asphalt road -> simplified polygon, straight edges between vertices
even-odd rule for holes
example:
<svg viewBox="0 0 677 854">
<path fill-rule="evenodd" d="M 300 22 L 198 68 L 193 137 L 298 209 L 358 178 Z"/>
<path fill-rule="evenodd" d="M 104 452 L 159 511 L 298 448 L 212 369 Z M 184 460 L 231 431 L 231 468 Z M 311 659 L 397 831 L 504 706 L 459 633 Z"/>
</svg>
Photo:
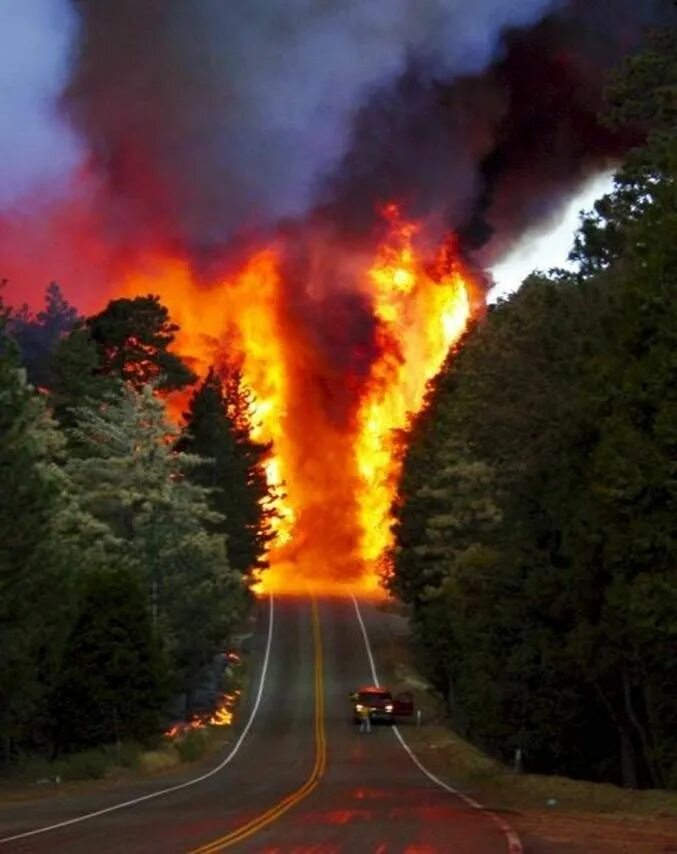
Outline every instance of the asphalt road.
<svg viewBox="0 0 677 854">
<path fill-rule="evenodd" d="M 238 724 L 241 734 L 258 700 L 258 707 L 238 750 L 225 767 L 203 780 L 189 783 L 199 772 L 185 769 L 169 779 L 146 781 L 120 790 L 0 805 L 0 840 L 50 826 L 188 782 L 184 787 L 64 826 L 1 844 L 2 852 L 173 852 L 234 850 L 282 854 L 333 854 L 337 852 L 373 852 L 377 854 L 448 852 L 487 854 L 519 850 L 519 843 L 490 815 L 444 789 L 417 767 L 389 726 L 376 726 L 370 734 L 359 734 L 351 721 L 348 694 L 358 685 L 372 682 L 371 664 L 355 607 L 351 599 L 275 598 L 272 631 L 269 642 L 269 609 L 263 605 L 252 647 L 252 681 L 247 704 L 240 710 Z M 369 604 L 360 604 L 368 637 L 376 638 L 383 629 L 384 616 Z M 265 677 L 259 697 L 258 681 L 265 664 Z"/>
</svg>

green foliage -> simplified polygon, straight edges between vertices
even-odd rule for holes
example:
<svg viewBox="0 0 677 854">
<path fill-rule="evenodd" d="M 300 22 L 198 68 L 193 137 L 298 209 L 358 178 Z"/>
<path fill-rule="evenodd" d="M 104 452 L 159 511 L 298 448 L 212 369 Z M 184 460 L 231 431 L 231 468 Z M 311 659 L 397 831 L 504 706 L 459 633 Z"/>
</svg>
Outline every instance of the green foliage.
<svg viewBox="0 0 677 854">
<path fill-rule="evenodd" d="M 70 457 L 66 467 L 79 492 L 82 501 L 122 545 L 122 556 L 135 571 L 151 605 L 156 625 L 161 632 L 177 683 L 187 691 L 198 670 L 225 641 L 244 604 L 244 591 L 238 574 L 229 567 L 225 536 L 206 530 L 222 521 L 222 517 L 208 506 L 208 491 L 188 477 L 201 459 L 173 448 L 178 430 L 166 420 L 164 406 L 148 385 L 138 392 L 125 386 L 119 396 L 97 406 L 83 407 L 76 411 L 78 426 L 71 431 L 72 442 L 80 455 Z"/>
<path fill-rule="evenodd" d="M 65 443 L 48 412 L 43 399 L 27 385 L 15 351 L 3 332 L 4 321 L 0 320 L 0 524 L 0 649 L 0 730 L 2 757 L 6 762 L 13 757 L 15 746 L 38 737 L 43 724 L 43 704 L 54 664 L 58 659 L 73 600 L 73 579 L 77 570 L 95 558 L 95 549 L 89 548 L 90 537 L 101 533 L 92 519 L 75 504 L 71 483 L 59 464 Z"/>
<path fill-rule="evenodd" d="M 471 330 L 436 382 L 426 408 L 413 427 L 397 501 L 392 589 L 413 605 L 417 632 L 436 684 L 448 697 L 455 719 L 475 741 L 507 760 L 521 746 L 528 769 L 621 781 L 630 786 L 674 785 L 677 774 L 677 587 L 677 477 L 677 279 L 676 210 L 677 140 L 673 96 L 677 72 L 674 33 L 658 35 L 645 56 L 632 60 L 613 86 L 613 118 L 636 121 L 649 130 L 648 143 L 629 158 L 610 193 L 584 221 L 575 248 L 581 272 L 531 276 L 515 296 L 498 304 Z"/>
<path fill-rule="evenodd" d="M 47 288 L 45 294 L 45 308 L 35 316 L 26 305 L 12 314 L 10 324 L 12 336 L 18 345 L 22 364 L 26 370 L 29 383 L 41 387 L 48 387 L 50 379 L 50 366 L 53 354 L 62 338 L 76 325 L 78 318 L 76 309 L 68 303 L 64 297 L 58 284 L 53 281 Z"/>
<path fill-rule="evenodd" d="M 166 682 L 163 664 L 152 630 L 149 613 L 138 585 L 129 570 L 108 570 L 98 573 L 90 573 L 84 583 L 76 620 L 68 637 L 51 705 L 56 744 L 63 749 L 70 750 L 130 738 L 141 740 L 157 731 L 160 710 L 165 699 Z"/>
<path fill-rule="evenodd" d="M 99 371 L 99 361 L 95 345 L 85 325 L 79 324 L 66 337 L 62 338 L 56 348 L 50 367 L 49 387 L 51 401 L 54 413 L 60 424 L 67 427 L 73 426 L 76 420 L 72 408 L 83 405 L 88 401 L 95 401 L 114 394 L 119 387 L 119 382 L 114 378 L 102 375 Z"/>
<path fill-rule="evenodd" d="M 223 517 L 213 528 L 227 535 L 230 565 L 244 574 L 265 566 L 264 557 L 267 545 L 272 537 L 270 504 L 272 496 L 266 478 L 264 463 L 270 447 L 251 440 L 251 399 L 237 371 L 228 374 L 224 383 L 212 369 L 192 397 L 185 417 L 186 427 L 177 447 L 202 457 L 202 463 L 194 468 L 190 478 L 209 490 L 210 506 Z"/>
<path fill-rule="evenodd" d="M 59 749 L 70 751 L 130 737 L 144 740 L 156 732 L 168 688 L 190 692 L 200 670 L 226 642 L 247 601 L 241 575 L 230 568 L 221 515 L 210 507 L 210 491 L 188 477 L 203 459 L 175 449 L 178 430 L 166 420 L 164 407 L 148 377 L 163 387 L 177 387 L 193 376 L 167 350 L 175 330 L 155 298 L 112 302 L 106 311 L 64 334 L 57 318 L 74 320 L 56 288 L 50 290 L 47 310 L 35 318 L 0 305 L 0 537 L 0 646 L 0 762 L 16 764 L 24 751 L 50 750 L 50 737 Z M 20 319 L 47 330 L 58 343 L 51 364 L 50 396 L 36 393 L 27 381 L 15 335 Z M 79 759 L 83 776 L 100 776 L 107 766 L 101 750 Z M 61 426 L 51 418 L 48 401 Z"/>
<path fill-rule="evenodd" d="M 206 752 L 209 745 L 209 732 L 205 729 L 193 729 L 189 730 L 175 741 L 175 747 L 179 755 L 182 762 L 193 762 L 201 758 Z"/>
</svg>

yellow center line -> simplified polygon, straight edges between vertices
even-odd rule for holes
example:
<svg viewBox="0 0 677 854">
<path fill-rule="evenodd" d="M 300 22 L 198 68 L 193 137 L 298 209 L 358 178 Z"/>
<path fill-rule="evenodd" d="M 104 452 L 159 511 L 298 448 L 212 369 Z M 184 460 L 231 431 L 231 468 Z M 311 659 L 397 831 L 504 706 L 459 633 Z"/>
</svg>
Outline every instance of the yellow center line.
<svg viewBox="0 0 677 854">
<path fill-rule="evenodd" d="M 284 798 L 265 812 L 244 825 L 217 839 L 201 847 L 192 850 L 189 854 L 210 854 L 224 849 L 248 838 L 280 817 L 295 805 L 308 796 L 317 786 L 324 773 L 326 765 L 326 741 L 324 725 L 324 699 L 323 656 L 319 612 L 316 600 L 312 598 L 311 605 L 312 627 L 314 643 L 314 660 L 315 674 L 314 678 L 315 706 L 314 732 L 315 736 L 315 760 L 310 776 L 300 788 Z"/>
</svg>

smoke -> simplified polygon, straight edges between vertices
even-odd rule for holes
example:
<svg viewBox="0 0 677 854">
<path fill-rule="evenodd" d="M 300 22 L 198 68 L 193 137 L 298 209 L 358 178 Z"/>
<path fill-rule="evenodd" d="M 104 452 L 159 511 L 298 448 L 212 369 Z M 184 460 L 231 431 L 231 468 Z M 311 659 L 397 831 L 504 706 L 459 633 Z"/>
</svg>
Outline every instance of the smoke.
<svg viewBox="0 0 677 854">
<path fill-rule="evenodd" d="M 80 154 L 75 136 L 58 115 L 55 104 L 68 76 L 70 51 L 77 28 L 77 20 L 66 0 L 2 0 L 2 59 L 0 63 L 0 113 L 3 119 L 0 137 L 0 209 L 11 208 L 29 193 L 53 193 L 62 189 L 63 179 L 77 162 Z"/>
<path fill-rule="evenodd" d="M 637 138 L 627 131 L 611 133 L 598 120 L 606 71 L 640 43 L 645 25 L 675 20 L 671 0 L 477 0 L 470 6 L 463 0 L 127 0 L 6 0 L 3 19 L 5 46 L 0 72 L 4 123 L 0 149 L 0 273 L 29 295 L 55 277 L 88 306 L 93 292 L 110 294 L 118 268 L 152 247 L 183 253 L 209 278 L 214 260 L 257 241 L 263 229 L 280 229 L 293 243 L 311 218 L 353 249 L 373 237 L 376 207 L 388 198 L 403 201 L 406 214 L 426 219 L 430 232 L 455 229 L 478 265 L 490 265 L 534 225 L 545 223 L 589 176 L 617 161 Z M 343 276 L 333 276 L 333 292 L 314 304 L 321 330 L 321 304 L 351 313 Z M 356 327 L 362 342 L 365 308 L 358 299 Z M 86 157 L 87 172 L 72 173 Z"/>
<path fill-rule="evenodd" d="M 572 194 L 593 175 L 619 163 L 627 149 L 641 140 L 636 129 L 609 130 L 600 120 L 606 75 L 626 54 L 638 48 L 648 25 L 675 22 L 674 4 L 666 0 L 638 4 L 631 0 L 573 0 L 528 28 L 504 31 L 494 62 L 479 72 L 450 79 L 436 75 L 425 61 L 412 62 L 397 83 L 374 94 L 357 116 L 352 144 L 339 169 L 325 183 L 321 213 L 352 238 L 369 231 L 373 209 L 383 198 L 400 198 L 414 215 L 457 233 L 463 247 L 482 266 L 490 266 L 533 227 L 545 227 Z"/>
<path fill-rule="evenodd" d="M 234 233 L 268 226 L 283 218 L 303 216 L 314 203 L 319 182 L 335 168 L 350 144 L 354 113 L 374 94 L 402 76 L 412 58 L 422 57 L 430 73 L 446 79 L 480 71 L 492 60 L 504 27 L 528 25 L 559 4 L 556 0 L 476 0 L 470 13 L 465 0 L 253 0 L 237 3 L 218 0 L 118 0 L 73 0 L 82 22 L 82 40 L 66 103 L 74 124 L 88 144 L 96 171 L 105 177 L 111 198 L 112 227 L 157 231 L 194 244 L 222 241 Z"/>
</svg>

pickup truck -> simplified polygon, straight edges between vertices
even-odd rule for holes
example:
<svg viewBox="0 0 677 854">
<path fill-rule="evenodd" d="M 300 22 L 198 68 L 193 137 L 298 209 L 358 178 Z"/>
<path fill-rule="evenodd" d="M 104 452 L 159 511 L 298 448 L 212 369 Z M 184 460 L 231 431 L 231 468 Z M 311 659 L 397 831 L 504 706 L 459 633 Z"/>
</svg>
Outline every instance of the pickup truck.
<svg viewBox="0 0 677 854">
<path fill-rule="evenodd" d="M 399 718 L 413 715 L 414 707 L 412 693 L 404 692 L 393 697 L 390 691 L 386 688 L 375 686 L 365 686 L 350 694 L 353 711 L 353 719 L 355 723 L 359 722 L 361 713 L 365 707 L 368 708 L 370 721 L 381 721 L 392 724 Z"/>
</svg>

